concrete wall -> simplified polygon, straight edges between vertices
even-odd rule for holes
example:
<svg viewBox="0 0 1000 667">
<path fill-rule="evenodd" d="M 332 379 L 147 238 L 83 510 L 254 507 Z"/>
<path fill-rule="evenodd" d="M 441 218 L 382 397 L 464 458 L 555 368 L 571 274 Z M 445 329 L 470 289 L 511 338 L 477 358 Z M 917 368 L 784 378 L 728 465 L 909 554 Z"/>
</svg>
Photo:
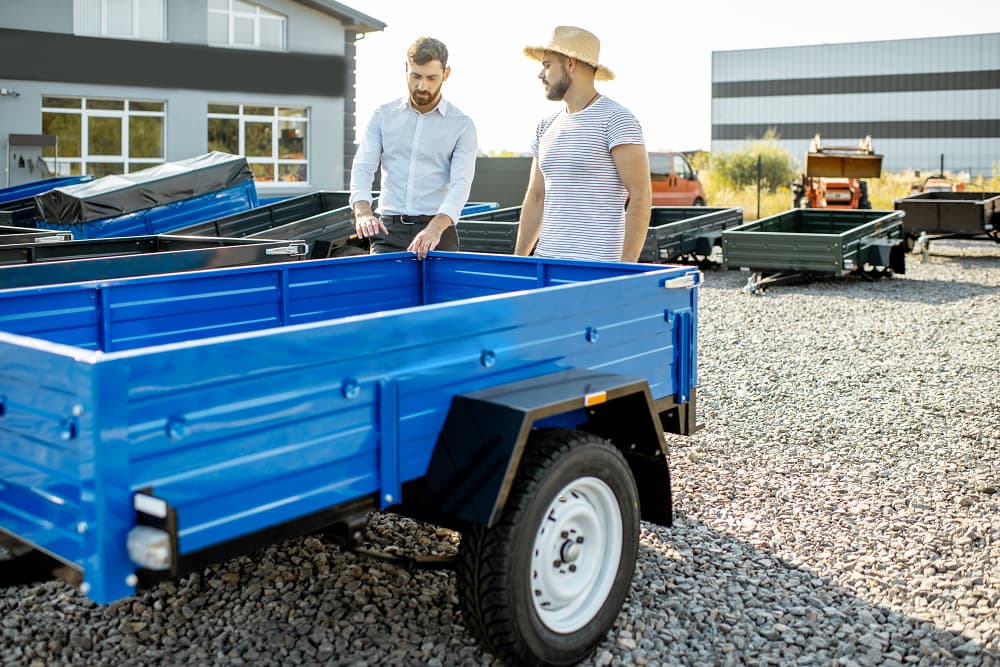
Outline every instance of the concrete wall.
<svg viewBox="0 0 1000 667">
<path fill-rule="evenodd" d="M 69 34 L 73 34 L 73 0 L 0 0 L 0 27 Z"/>
<path fill-rule="evenodd" d="M 528 157 L 495 158 L 487 157 L 478 157 L 476 164 L 476 173 L 470 195 L 470 202 L 497 202 L 501 208 L 520 206 L 523 202 L 530 174 L 532 159 Z"/>
</svg>

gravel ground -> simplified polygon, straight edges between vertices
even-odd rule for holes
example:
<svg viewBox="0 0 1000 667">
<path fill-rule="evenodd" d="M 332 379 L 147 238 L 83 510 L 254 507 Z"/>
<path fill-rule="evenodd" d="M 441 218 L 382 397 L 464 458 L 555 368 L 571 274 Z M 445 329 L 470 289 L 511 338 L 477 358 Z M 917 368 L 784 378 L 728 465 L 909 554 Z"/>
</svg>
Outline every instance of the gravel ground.
<svg viewBox="0 0 1000 667">
<path fill-rule="evenodd" d="M 586 665 L 1000 665 L 1000 244 L 936 241 L 926 262 L 910 255 L 907 275 L 878 282 L 849 279 L 774 286 L 757 296 L 742 291 L 746 273 L 709 271 L 701 295 L 699 350 L 699 432 L 691 437 L 670 436 L 676 522 L 672 530 L 645 524 L 633 589 L 614 628 Z M 285 542 L 105 607 L 96 606 L 61 581 L 0 589 L 0 665 L 244 664 L 249 665 L 495 665 L 466 632 L 458 612 L 453 573 L 446 569 L 406 569 L 306 538 Z M 413 554 L 454 554 L 458 535 L 396 516 L 372 515 L 367 546 Z"/>
</svg>

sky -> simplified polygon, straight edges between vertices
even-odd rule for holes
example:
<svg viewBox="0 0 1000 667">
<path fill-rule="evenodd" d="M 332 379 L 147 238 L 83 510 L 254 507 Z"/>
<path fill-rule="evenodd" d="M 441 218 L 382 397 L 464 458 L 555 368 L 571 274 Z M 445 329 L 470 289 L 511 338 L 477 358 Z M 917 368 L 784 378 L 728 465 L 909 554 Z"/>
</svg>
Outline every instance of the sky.
<svg viewBox="0 0 1000 667">
<path fill-rule="evenodd" d="M 448 45 L 451 70 L 443 95 L 475 121 L 481 151 L 527 153 L 538 120 L 558 110 L 560 102 L 546 101 L 538 76 L 540 65 L 522 54 L 525 45 L 545 45 L 555 25 L 574 25 L 594 32 L 601 41 L 600 60 L 617 75 L 613 81 L 597 83 L 598 90 L 632 110 L 642 125 L 648 150 L 708 150 L 711 136 L 711 59 L 713 51 L 1000 32 L 1000 3 L 996 0 L 847 0 L 825 3 L 778 0 L 636 0 L 574 1 L 504 0 L 485 2 L 468 0 L 344 0 L 344 4 L 388 25 L 384 31 L 366 34 L 357 46 L 358 137 L 376 106 L 405 95 L 405 51 L 417 36 L 434 36 Z"/>
</svg>

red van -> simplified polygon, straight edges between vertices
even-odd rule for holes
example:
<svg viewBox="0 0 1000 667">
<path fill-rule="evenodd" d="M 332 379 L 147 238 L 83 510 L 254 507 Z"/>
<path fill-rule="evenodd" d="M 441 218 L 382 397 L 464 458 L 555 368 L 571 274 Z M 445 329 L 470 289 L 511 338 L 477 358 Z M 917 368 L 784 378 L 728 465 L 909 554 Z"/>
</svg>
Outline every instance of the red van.
<svg viewBox="0 0 1000 667">
<path fill-rule="evenodd" d="M 705 206 L 707 199 L 695 169 L 691 165 L 682 153 L 670 152 L 650 152 L 649 157 L 651 176 L 652 206 Z"/>
</svg>

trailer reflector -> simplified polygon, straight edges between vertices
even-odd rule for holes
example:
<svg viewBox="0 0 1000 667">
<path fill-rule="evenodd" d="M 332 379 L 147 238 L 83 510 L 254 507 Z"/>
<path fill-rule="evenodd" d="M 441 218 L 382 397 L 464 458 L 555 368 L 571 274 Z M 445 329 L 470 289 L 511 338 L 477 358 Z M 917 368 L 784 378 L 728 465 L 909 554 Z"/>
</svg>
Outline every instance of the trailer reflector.
<svg viewBox="0 0 1000 667">
<path fill-rule="evenodd" d="M 158 518 L 166 518 L 167 514 L 167 504 L 164 500 L 140 493 L 136 493 L 133 498 L 133 506 L 136 511 L 145 514 Z"/>
<path fill-rule="evenodd" d="M 130 560 L 140 566 L 152 570 L 170 570 L 172 561 L 171 544 L 170 534 L 163 530 L 148 526 L 136 526 L 129 531 L 127 538 L 127 549 Z"/>
<path fill-rule="evenodd" d="M 586 394 L 584 397 L 584 403 L 586 407 L 589 407 L 601 404 L 607 401 L 607 391 L 601 391 L 594 393 Z"/>
</svg>

